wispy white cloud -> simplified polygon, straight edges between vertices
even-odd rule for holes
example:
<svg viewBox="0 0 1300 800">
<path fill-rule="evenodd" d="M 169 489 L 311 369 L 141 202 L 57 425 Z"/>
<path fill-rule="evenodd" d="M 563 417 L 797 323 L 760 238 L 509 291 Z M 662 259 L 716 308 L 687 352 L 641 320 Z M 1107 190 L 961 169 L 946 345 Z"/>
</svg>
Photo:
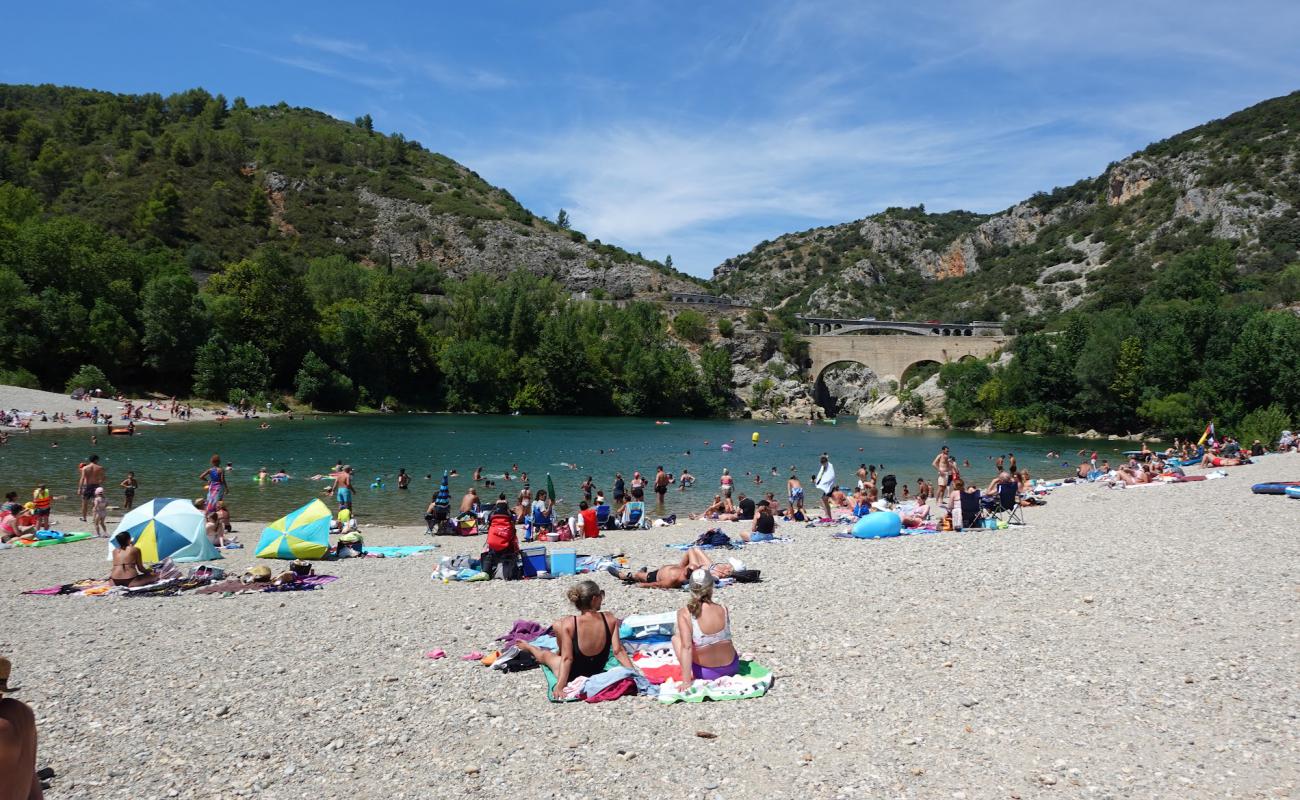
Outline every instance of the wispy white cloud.
<svg viewBox="0 0 1300 800">
<path fill-rule="evenodd" d="M 893 204 L 925 203 L 934 210 L 959 207 L 985 211 L 1001 210 L 1039 188 L 1051 188 L 1051 178 L 1065 172 L 1081 178 L 1117 154 L 1115 139 L 1083 134 L 1070 152 L 1063 152 L 1059 138 L 1033 135 L 1033 129 L 1052 120 L 1004 121 L 953 126 L 939 121 L 892 122 L 835 128 L 809 118 L 788 123 L 737 125 L 702 132 L 645 124 L 573 131 L 509 149 L 469 154 L 466 160 L 493 182 L 520 188 L 550 187 L 557 206 L 567 207 L 576 226 L 601 239 L 659 255 L 671 251 L 680 266 L 704 275 L 723 259 L 749 248 L 758 238 L 769 238 L 783 231 L 780 226 L 830 224 L 863 216 Z"/>
<path fill-rule="evenodd" d="M 387 70 L 398 85 L 411 81 L 427 80 L 446 88 L 465 90 L 487 90 L 504 88 L 513 84 L 508 78 L 489 70 L 473 67 L 465 68 L 451 65 L 424 55 L 414 53 L 398 48 L 372 48 L 369 43 L 308 34 L 296 34 L 290 38 L 293 43 L 317 54 L 345 59 L 358 63 Z"/>
</svg>

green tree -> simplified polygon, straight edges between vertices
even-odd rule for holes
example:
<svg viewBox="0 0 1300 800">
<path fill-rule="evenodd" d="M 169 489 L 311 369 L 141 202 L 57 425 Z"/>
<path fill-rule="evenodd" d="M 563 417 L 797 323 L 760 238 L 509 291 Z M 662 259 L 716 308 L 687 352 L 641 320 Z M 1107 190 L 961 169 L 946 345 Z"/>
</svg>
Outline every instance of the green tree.
<svg viewBox="0 0 1300 800">
<path fill-rule="evenodd" d="M 214 399 L 225 399 L 228 395 L 228 382 L 226 352 L 227 346 L 225 340 L 215 333 L 211 338 L 198 348 L 195 355 L 193 373 L 193 393 L 198 397 Z"/>
<path fill-rule="evenodd" d="M 985 414 L 979 402 L 980 389 L 993 377 L 988 363 L 976 360 L 966 360 L 946 363 L 940 368 L 938 386 L 945 391 L 945 411 L 952 425 L 959 427 L 969 427 L 977 424 L 985 419 Z"/>
<path fill-rule="evenodd" d="M 556 225 L 558 228 L 568 230 L 571 226 L 570 218 L 568 213 L 565 209 L 561 208 L 558 213 L 556 219 Z"/>
<path fill-rule="evenodd" d="M 1143 386 L 1142 377 L 1144 358 L 1141 339 L 1136 336 L 1129 336 L 1122 341 L 1110 389 L 1123 406 L 1128 409 L 1135 409 Z"/>
<path fill-rule="evenodd" d="M 1184 393 L 1176 393 L 1163 397 L 1152 397 L 1142 402 L 1138 410 L 1139 415 L 1160 431 L 1173 436 L 1186 436 L 1195 432 L 1200 424 L 1191 395 Z"/>
<path fill-rule="evenodd" d="M 730 354 L 724 348 L 704 346 L 699 353 L 701 381 L 700 385 L 704 401 L 713 416 L 723 416 L 729 411 L 733 397 L 732 384 L 733 372 Z"/>
<path fill-rule="evenodd" d="M 285 386 L 299 367 L 315 332 L 317 316 L 304 282 L 288 258 L 275 249 L 263 248 L 253 257 L 228 266 L 223 272 L 212 277 L 205 288 L 215 328 L 230 342 L 254 342 L 270 361 L 275 381 Z"/>
<path fill-rule="evenodd" d="M 729 317 L 720 317 L 717 322 L 717 327 L 719 335 L 724 338 L 731 338 L 734 334 L 734 323 Z"/>
<path fill-rule="evenodd" d="M 135 220 L 137 230 L 143 235 L 151 237 L 168 244 L 173 243 L 181 236 L 184 216 L 180 195 L 174 184 L 169 181 L 163 181 L 157 185 L 137 211 Z"/>
<path fill-rule="evenodd" d="M 1246 415 L 1237 427 L 1238 438 L 1248 447 L 1251 442 L 1258 440 L 1266 446 L 1275 445 L 1279 439 L 1282 431 L 1291 429 L 1291 417 L 1281 404 L 1275 403 L 1265 408 L 1258 408 Z"/>
<path fill-rule="evenodd" d="M 243 210 L 244 221 L 251 225 L 264 228 L 269 222 L 270 209 L 264 189 L 256 183 L 250 186 Z"/>
<path fill-rule="evenodd" d="M 690 309 L 679 312 L 674 318 L 672 325 L 675 334 L 684 340 L 699 344 L 707 341 L 709 337 L 708 320 L 700 313 Z"/>
<path fill-rule="evenodd" d="M 116 390 L 103 371 L 99 367 L 92 365 L 82 365 L 67 381 L 65 385 L 65 392 L 71 393 L 79 389 L 86 391 L 93 391 L 97 389 L 110 396 L 116 394 Z"/>
<path fill-rule="evenodd" d="M 318 409 L 329 411 L 341 411 L 355 408 L 357 398 L 354 386 L 350 379 L 333 369 L 314 353 L 309 351 L 304 357 L 302 365 L 295 377 L 295 393 L 298 399 L 309 404 Z"/>
<path fill-rule="evenodd" d="M 155 371 L 167 386 L 174 386 L 191 375 L 196 350 L 207 337 L 208 322 L 205 308 L 199 298 L 197 284 L 186 274 L 165 274 L 154 278 L 146 284 L 142 292 L 140 317 L 142 321 L 141 345 L 144 349 L 144 364 Z"/>
</svg>

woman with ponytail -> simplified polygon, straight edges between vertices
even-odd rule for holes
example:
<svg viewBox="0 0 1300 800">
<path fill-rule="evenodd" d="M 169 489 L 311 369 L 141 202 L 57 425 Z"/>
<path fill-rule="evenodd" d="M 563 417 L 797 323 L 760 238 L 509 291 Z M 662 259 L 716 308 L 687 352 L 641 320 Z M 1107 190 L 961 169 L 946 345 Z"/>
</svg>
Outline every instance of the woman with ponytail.
<svg viewBox="0 0 1300 800">
<path fill-rule="evenodd" d="M 604 593 L 594 581 L 583 580 L 570 587 L 565 595 L 579 613 L 561 618 L 553 623 L 552 627 L 559 646 L 559 653 L 537 647 L 527 642 L 518 642 L 519 648 L 529 653 L 540 663 L 548 667 L 556 676 L 557 693 L 576 677 L 589 677 L 604 672 L 611 652 L 622 666 L 633 669 L 633 665 L 623 646 L 619 634 L 620 621 L 611 613 L 601 611 Z"/>
<path fill-rule="evenodd" d="M 711 680 L 737 674 L 739 667 L 738 653 L 733 646 L 728 609 L 712 601 L 716 579 L 709 570 L 700 568 L 692 572 L 688 586 L 691 596 L 686 606 L 678 611 L 673 643 L 685 683 L 692 679 Z"/>
</svg>

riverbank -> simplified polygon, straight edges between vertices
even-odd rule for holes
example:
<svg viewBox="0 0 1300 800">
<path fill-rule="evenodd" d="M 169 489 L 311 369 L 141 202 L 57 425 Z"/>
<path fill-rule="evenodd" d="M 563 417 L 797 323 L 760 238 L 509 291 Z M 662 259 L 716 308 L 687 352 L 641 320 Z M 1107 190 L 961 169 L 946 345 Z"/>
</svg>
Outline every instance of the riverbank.
<svg viewBox="0 0 1300 800">
<path fill-rule="evenodd" d="M 486 649 L 519 618 L 550 621 L 568 612 L 562 592 L 574 579 L 446 585 L 429 579 L 436 557 L 318 563 L 317 570 L 341 578 L 319 591 L 277 595 L 140 599 L 22 596 L 18 591 L 107 573 L 102 542 L 0 552 L 0 649 L 14 659 L 19 696 L 35 708 L 41 734 L 39 763 L 55 767 L 58 797 L 321 797 L 540 794 L 557 797 L 1021 797 L 1291 797 L 1298 791 L 1296 565 L 1300 560 L 1300 501 L 1249 494 L 1251 483 L 1300 476 L 1300 455 L 1282 455 L 1229 471 L 1222 481 L 1113 490 L 1094 485 L 1059 489 L 1045 507 L 1026 509 L 1026 528 L 860 541 L 834 540 L 830 528 L 782 527 L 793 543 L 752 545 L 734 554 L 763 573 L 763 583 L 721 589 L 738 647 L 774 669 L 778 680 L 768 698 L 671 708 L 634 698 L 601 705 L 551 706 L 537 671 L 506 675 L 458 660 L 466 652 Z M 676 556 L 664 544 L 689 540 L 714 523 L 695 522 L 579 543 L 580 553 L 626 552 L 634 565 L 666 563 Z M 685 601 L 680 593 L 630 589 L 600 574 L 606 609 L 621 615 L 671 610 Z M 429 543 L 418 528 L 368 526 L 371 545 Z M 483 540 L 439 538 L 440 555 L 476 551 Z M 219 563 L 236 572 L 255 562 L 247 548 Z M 264 521 L 236 525 L 251 549 Z M 443 661 L 423 657 L 435 647 L 448 651 Z"/>
<path fill-rule="evenodd" d="M 30 419 L 31 430 L 64 430 L 86 428 L 103 428 L 102 423 L 97 425 L 88 417 L 78 417 L 77 412 L 88 413 L 97 406 L 101 413 L 113 415 L 115 427 L 125 413 L 125 401 L 106 397 L 75 400 L 68 395 L 0 384 L 0 407 L 7 411 L 17 410 L 24 420 Z M 213 421 L 225 416 L 227 409 L 193 407 L 191 419 L 185 420 L 173 417 L 165 408 L 170 403 L 154 398 L 133 398 L 129 401 L 136 407 L 143 407 L 152 402 L 159 407 L 144 410 L 145 417 L 168 424 Z M 56 422 L 52 419 L 57 413 L 67 416 L 67 422 Z M 149 423 L 137 422 L 137 427 L 147 427 Z M 9 428 L 10 433 L 17 432 L 16 428 Z"/>
</svg>

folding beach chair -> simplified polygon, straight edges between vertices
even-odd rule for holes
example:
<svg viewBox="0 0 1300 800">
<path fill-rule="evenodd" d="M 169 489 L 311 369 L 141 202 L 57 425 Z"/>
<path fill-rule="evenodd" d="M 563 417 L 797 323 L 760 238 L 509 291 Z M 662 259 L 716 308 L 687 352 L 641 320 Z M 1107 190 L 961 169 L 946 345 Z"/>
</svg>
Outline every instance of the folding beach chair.
<svg viewBox="0 0 1300 800">
<path fill-rule="evenodd" d="M 883 477 L 881 483 L 881 497 L 892 505 L 896 503 L 897 480 L 895 475 L 889 474 Z"/>
<path fill-rule="evenodd" d="M 620 528 L 626 530 L 648 528 L 648 521 L 645 516 L 645 505 L 643 501 L 632 501 L 625 506 L 620 521 Z"/>
<path fill-rule="evenodd" d="M 994 518 L 1005 515 L 1007 524 L 1016 524 L 1021 525 L 1025 524 L 1022 513 L 1022 507 L 1019 501 L 1017 484 L 1013 482 L 998 484 L 998 493 L 992 511 Z"/>
<path fill-rule="evenodd" d="M 973 491 L 962 491 L 959 495 L 963 529 L 978 528 L 982 519 L 986 518 L 987 514 L 981 501 L 982 496 L 979 490 Z"/>
<path fill-rule="evenodd" d="M 611 507 L 607 504 L 602 504 L 595 507 L 596 515 L 597 527 L 602 530 L 607 530 L 612 529 L 611 522 Z"/>
</svg>

